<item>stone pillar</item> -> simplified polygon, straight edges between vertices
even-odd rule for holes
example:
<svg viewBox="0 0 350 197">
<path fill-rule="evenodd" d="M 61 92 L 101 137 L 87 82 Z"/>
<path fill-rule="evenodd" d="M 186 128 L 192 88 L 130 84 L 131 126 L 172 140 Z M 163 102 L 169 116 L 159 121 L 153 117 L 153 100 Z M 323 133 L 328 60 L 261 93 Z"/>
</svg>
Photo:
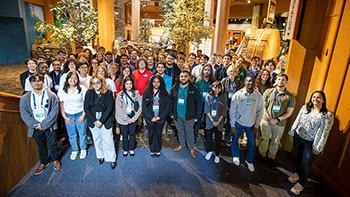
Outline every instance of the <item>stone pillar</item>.
<svg viewBox="0 0 350 197">
<path fill-rule="evenodd" d="M 215 30 L 214 34 L 213 45 L 213 53 L 222 54 L 226 53 L 225 52 L 225 46 L 227 38 L 227 32 L 229 15 L 230 7 L 230 1 L 226 0 L 218 0 L 217 6 Z"/>
<path fill-rule="evenodd" d="M 117 14 L 119 15 L 115 16 L 115 39 L 119 39 L 124 40 L 125 38 L 125 11 L 124 0 L 114 0 L 115 5 L 114 10 L 114 11 L 119 13 Z"/>
<path fill-rule="evenodd" d="M 106 49 L 106 51 L 111 51 L 112 47 L 112 44 L 115 37 L 114 18 L 114 1 L 112 0 L 99 0 L 97 1 L 98 11 L 98 18 L 99 38 L 99 42 L 100 46 L 104 46 Z"/>
<path fill-rule="evenodd" d="M 136 40 L 139 33 L 140 19 L 140 0 L 132 0 L 132 40 Z"/>
<path fill-rule="evenodd" d="M 208 16 L 208 21 L 206 21 L 204 22 L 204 26 L 211 27 L 213 26 L 214 12 L 214 5 L 215 1 L 213 0 L 205 0 L 205 12 L 207 12 Z"/>
</svg>

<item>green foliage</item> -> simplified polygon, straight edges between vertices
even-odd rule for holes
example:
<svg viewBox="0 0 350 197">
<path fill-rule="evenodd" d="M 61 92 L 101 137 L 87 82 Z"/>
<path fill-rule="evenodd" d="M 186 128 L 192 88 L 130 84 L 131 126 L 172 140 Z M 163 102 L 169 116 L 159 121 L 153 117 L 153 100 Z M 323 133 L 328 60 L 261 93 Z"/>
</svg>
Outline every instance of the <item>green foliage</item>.
<svg viewBox="0 0 350 197">
<path fill-rule="evenodd" d="M 149 40 L 151 36 L 151 30 L 149 18 L 143 18 L 141 21 L 140 25 L 139 32 L 137 40 L 140 41 L 145 42 L 149 42 Z"/>
<path fill-rule="evenodd" d="M 163 12 L 162 16 L 164 20 L 164 26 L 168 27 L 166 28 L 165 32 L 169 39 L 173 41 L 180 46 L 186 46 L 190 42 L 200 44 L 202 39 L 208 38 L 210 34 L 210 28 L 204 26 L 204 21 L 207 20 L 207 14 L 204 10 L 205 4 L 205 0 L 169 0 L 173 2 L 170 2 L 167 0 L 162 0 L 162 3 L 166 3 L 163 8 L 169 11 L 167 12 Z"/>
<path fill-rule="evenodd" d="M 51 38 L 59 42 L 64 42 L 69 41 L 74 42 L 81 45 L 84 45 L 97 37 L 98 33 L 98 23 L 97 12 L 91 6 L 88 0 L 59 0 L 56 5 L 52 6 L 51 11 L 56 11 L 55 25 L 48 24 L 43 21 L 36 22 L 35 29 L 38 31 L 48 32 L 52 33 Z"/>
</svg>

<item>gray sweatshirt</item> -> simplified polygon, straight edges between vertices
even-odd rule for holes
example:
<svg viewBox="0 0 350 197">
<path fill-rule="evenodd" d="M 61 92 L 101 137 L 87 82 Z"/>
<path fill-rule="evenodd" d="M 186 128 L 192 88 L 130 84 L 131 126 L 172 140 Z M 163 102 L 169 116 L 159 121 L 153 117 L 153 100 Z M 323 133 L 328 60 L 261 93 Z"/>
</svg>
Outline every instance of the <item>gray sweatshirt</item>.
<svg viewBox="0 0 350 197">
<path fill-rule="evenodd" d="M 262 96 L 258 91 L 254 90 L 252 94 L 250 94 L 247 92 L 245 87 L 235 93 L 232 99 L 231 104 L 230 110 L 229 115 L 230 113 L 230 119 L 231 127 L 235 127 L 236 122 L 243 126 L 250 127 L 255 126 L 257 129 L 263 116 L 264 109 L 263 108 L 263 100 Z"/>
<path fill-rule="evenodd" d="M 34 128 L 35 128 L 34 124 L 40 123 L 41 128 L 44 130 L 50 130 L 52 131 L 57 129 L 57 118 L 59 111 L 58 99 L 56 95 L 52 92 L 48 90 L 45 91 L 47 91 L 48 99 L 47 104 L 45 107 L 47 110 L 47 115 L 46 117 L 41 123 L 34 118 L 34 115 L 32 110 L 31 103 L 32 92 L 29 92 L 24 95 L 20 100 L 20 112 L 22 120 L 23 120 L 28 127 L 28 137 L 32 137 L 34 132 Z"/>
<path fill-rule="evenodd" d="M 115 109 L 115 117 L 118 124 L 124 125 L 128 125 L 130 123 L 128 123 L 130 119 L 127 114 L 127 105 L 124 99 L 124 92 L 122 91 L 117 95 L 116 99 L 115 104 L 116 111 Z M 142 109 L 142 98 L 137 90 L 136 92 L 135 90 L 135 96 L 132 97 L 132 98 L 136 103 L 136 100 L 139 104 L 139 108 L 138 111 L 135 111 L 135 115 L 132 119 L 137 120 L 139 117 L 141 113 Z M 134 110 L 133 108 L 133 104 L 132 106 L 132 110 Z"/>
</svg>

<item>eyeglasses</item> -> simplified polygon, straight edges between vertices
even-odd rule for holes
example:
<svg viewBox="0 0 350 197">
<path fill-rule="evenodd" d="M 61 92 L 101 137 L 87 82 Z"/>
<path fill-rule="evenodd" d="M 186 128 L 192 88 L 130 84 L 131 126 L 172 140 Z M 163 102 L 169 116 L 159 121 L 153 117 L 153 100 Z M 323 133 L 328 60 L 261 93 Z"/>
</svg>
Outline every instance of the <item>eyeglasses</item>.
<svg viewBox="0 0 350 197">
<path fill-rule="evenodd" d="M 93 82 L 90 84 L 94 85 L 98 85 L 102 83 L 99 81 L 97 82 Z"/>
<path fill-rule="evenodd" d="M 60 64 L 53 64 L 53 66 L 60 66 Z"/>
</svg>

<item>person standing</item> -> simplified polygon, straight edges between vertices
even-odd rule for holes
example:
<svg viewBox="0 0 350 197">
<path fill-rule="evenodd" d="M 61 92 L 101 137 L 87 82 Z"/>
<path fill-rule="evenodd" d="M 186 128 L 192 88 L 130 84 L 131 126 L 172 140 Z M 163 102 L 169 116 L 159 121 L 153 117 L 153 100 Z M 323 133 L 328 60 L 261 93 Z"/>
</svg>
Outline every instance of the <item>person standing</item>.
<svg viewBox="0 0 350 197">
<path fill-rule="evenodd" d="M 133 78 L 135 81 L 135 85 L 136 91 L 137 89 L 142 97 L 143 93 L 143 92 L 148 84 L 150 77 L 154 74 L 149 70 L 147 68 L 147 62 L 145 58 L 138 58 L 136 66 L 137 66 L 137 70 L 133 71 L 132 74 Z"/>
<path fill-rule="evenodd" d="M 227 73 L 228 77 L 224 78 L 221 82 L 223 86 L 225 94 L 227 95 L 228 104 L 227 109 L 227 119 L 225 129 L 225 133 L 224 138 L 226 145 L 227 146 L 231 146 L 232 141 L 231 143 L 232 134 L 230 130 L 231 128 L 229 111 L 232 98 L 235 92 L 241 89 L 244 85 L 241 81 L 238 75 L 239 71 L 239 70 L 238 66 L 232 65 L 228 68 Z"/>
<path fill-rule="evenodd" d="M 233 137 L 232 147 L 233 163 L 238 166 L 240 165 L 240 151 L 238 145 L 238 141 L 241 134 L 244 129 L 248 140 L 248 151 L 246 159 L 246 163 L 248 167 L 249 171 L 253 172 L 255 169 L 253 164 L 254 160 L 255 152 L 256 135 L 257 129 L 262 118 L 264 112 L 262 95 L 255 89 L 255 78 L 252 76 L 247 76 L 244 81 L 245 87 L 235 93 L 232 99 L 230 109 L 230 115 L 231 131 L 234 136 Z"/>
<path fill-rule="evenodd" d="M 172 54 L 168 54 L 166 58 L 166 70 L 165 74 L 166 74 L 172 78 L 172 84 L 175 84 L 179 79 L 179 75 L 181 71 L 177 65 L 175 64 L 174 59 L 175 61 L 175 56 Z M 158 63 L 160 63 L 159 61 Z"/>
<path fill-rule="evenodd" d="M 317 157 L 323 150 L 327 141 L 328 136 L 332 127 L 334 121 L 334 117 L 332 113 L 327 110 L 326 103 L 326 97 L 324 91 L 314 91 L 306 105 L 302 106 L 299 112 L 297 117 L 292 126 L 291 131 L 287 134 L 293 136 L 294 146 L 294 150 L 296 157 L 296 161 L 295 165 L 296 169 L 296 173 L 295 173 L 287 179 L 295 185 L 291 188 L 291 192 L 298 196 L 305 186 L 311 170 L 313 162 Z"/>
<path fill-rule="evenodd" d="M 130 155 L 133 156 L 135 155 L 136 141 L 136 137 L 135 137 L 137 122 L 142 110 L 141 108 L 142 100 L 141 96 L 135 88 L 135 83 L 131 77 L 127 77 L 124 79 L 123 90 L 117 95 L 115 105 L 116 108 L 115 113 L 115 117 L 119 125 L 122 136 L 122 147 L 124 151 L 123 154 L 124 157 L 128 155 L 128 152 L 130 152 Z"/>
<path fill-rule="evenodd" d="M 40 160 L 40 164 L 36 170 L 35 169 L 34 175 L 40 175 L 49 164 L 48 150 L 47 145 L 48 144 L 50 153 L 51 161 L 53 161 L 54 170 L 58 170 L 61 168 L 61 164 L 58 158 L 58 150 L 56 142 L 56 135 L 55 131 L 58 128 L 57 123 L 57 117 L 59 112 L 59 108 L 57 96 L 49 90 L 44 90 L 44 76 L 41 74 L 34 74 L 28 78 L 32 87 L 32 91 L 25 94 L 20 100 L 20 114 L 22 119 L 28 127 L 28 137 L 33 137 L 37 145 Z"/>
<path fill-rule="evenodd" d="M 170 112 L 171 117 L 175 120 L 175 124 L 178 132 L 179 142 L 179 146 L 174 149 L 175 152 L 179 151 L 185 147 L 186 142 L 192 158 L 196 158 L 196 152 L 194 148 L 194 123 L 198 121 L 201 117 L 201 109 L 202 107 L 201 96 L 197 87 L 189 82 L 190 78 L 190 73 L 187 71 L 181 71 L 180 76 L 180 82 L 173 87 L 171 91 L 171 99 L 173 108 Z"/>
<path fill-rule="evenodd" d="M 28 69 L 28 70 L 20 74 L 20 82 L 23 90 L 25 89 L 25 85 L 26 79 L 32 75 L 36 72 L 37 65 L 37 61 L 36 60 L 31 58 L 27 58 L 24 63 L 25 63 L 25 64 Z M 22 92 L 25 93 L 25 91 Z"/>
<path fill-rule="evenodd" d="M 170 93 L 170 91 L 172 87 L 172 81 L 171 77 L 165 74 L 165 65 L 162 63 L 160 63 L 156 65 L 156 70 L 155 74 L 156 74 L 162 77 L 165 83 L 165 87 L 168 92 Z"/>
<path fill-rule="evenodd" d="M 160 157 L 160 152 L 162 145 L 162 131 L 167 117 L 169 113 L 171 107 L 168 103 L 170 100 L 167 90 L 165 88 L 165 84 L 162 76 L 158 75 L 151 76 L 150 82 L 147 87 L 144 93 L 142 100 L 142 109 L 146 123 L 149 133 L 149 144 L 151 156 L 155 156 Z"/>
<path fill-rule="evenodd" d="M 78 135 L 81 153 L 80 154 L 80 159 L 85 159 L 87 154 L 87 137 L 86 128 L 85 113 L 83 109 L 84 102 L 85 96 L 87 89 L 84 85 L 80 85 L 78 74 L 74 71 L 69 73 L 68 74 L 64 86 L 59 89 L 57 95 L 59 99 L 60 103 L 60 111 L 63 118 L 64 118 L 67 131 L 72 150 L 70 157 L 71 160 L 75 160 L 77 157 L 79 152 L 78 143 Z"/>
<path fill-rule="evenodd" d="M 212 88 L 209 95 L 205 98 L 204 113 L 206 116 L 206 129 L 205 127 L 206 135 L 206 150 L 207 154 L 205 158 L 209 161 L 213 153 L 213 134 L 215 134 L 215 157 L 214 162 L 219 164 L 220 159 L 219 154 L 220 156 L 220 147 L 222 136 L 224 122 L 227 112 L 227 98 L 224 93 L 224 89 L 221 82 L 217 81 L 212 84 Z"/>
<path fill-rule="evenodd" d="M 132 79 L 132 74 L 130 66 L 126 65 L 128 66 L 123 67 L 121 71 L 121 73 L 115 83 L 116 90 L 115 94 L 116 94 L 120 93 L 123 89 L 123 85 L 124 81 L 126 78 L 127 77 L 131 77 Z"/>
<path fill-rule="evenodd" d="M 87 120 L 87 124 L 92 134 L 96 152 L 96 155 L 101 165 L 104 161 L 111 162 L 111 168 L 115 170 L 116 164 L 116 155 L 112 129 L 113 129 L 113 93 L 109 90 L 104 78 L 102 76 L 94 75 L 90 81 L 90 85 L 85 97 L 84 106 L 84 110 L 86 114 Z"/>
<path fill-rule="evenodd" d="M 259 146 L 259 153 L 263 158 L 268 157 L 268 161 L 273 169 L 275 168 L 275 164 L 274 160 L 276 156 L 278 150 L 278 146 L 281 138 L 282 138 L 287 120 L 292 114 L 294 110 L 295 102 L 295 97 L 285 87 L 288 81 L 288 77 L 285 73 L 281 73 L 276 76 L 276 88 L 271 88 L 266 90 L 263 95 L 264 103 L 264 115 L 261 124 L 261 134 L 262 140 Z M 269 140 L 271 135 L 271 141 Z"/>
<path fill-rule="evenodd" d="M 61 65 L 60 61 L 57 59 L 56 59 L 52 61 L 53 70 L 49 73 L 49 75 L 52 79 L 53 83 L 53 88 L 51 89 L 54 93 L 58 94 L 57 93 L 59 89 L 59 84 L 61 76 L 62 76 Z"/>
<path fill-rule="evenodd" d="M 221 66 L 217 68 L 216 67 L 215 74 L 215 79 L 219 81 L 220 81 L 224 78 L 227 77 L 227 69 L 228 69 L 230 65 L 231 67 L 231 62 L 232 58 L 231 55 L 227 54 L 226 53 L 223 57 L 223 62 L 222 66 Z"/>
</svg>

